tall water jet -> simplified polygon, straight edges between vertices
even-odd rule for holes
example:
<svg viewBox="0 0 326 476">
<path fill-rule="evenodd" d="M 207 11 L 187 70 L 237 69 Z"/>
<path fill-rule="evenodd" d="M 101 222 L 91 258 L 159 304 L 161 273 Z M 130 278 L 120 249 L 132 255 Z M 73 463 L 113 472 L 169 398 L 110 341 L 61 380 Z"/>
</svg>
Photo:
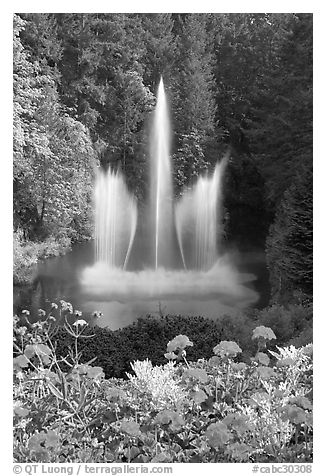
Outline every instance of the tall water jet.
<svg viewBox="0 0 326 476">
<path fill-rule="evenodd" d="M 257 293 L 245 285 L 256 278 L 248 273 L 238 273 L 227 255 L 222 256 L 217 245 L 221 227 L 220 207 L 221 183 L 225 160 L 217 164 L 213 174 L 200 177 L 190 190 L 186 191 L 174 209 L 173 199 L 172 170 L 170 159 L 170 130 L 167 103 L 162 79 L 159 85 L 151 138 L 150 187 L 150 214 L 147 206 L 142 207 L 138 225 L 136 201 L 128 191 L 122 175 L 109 169 L 107 172 L 100 171 L 97 178 L 95 194 L 95 228 L 96 264 L 84 269 L 80 276 L 82 295 L 89 309 L 98 309 L 105 314 L 101 325 L 106 326 L 119 315 L 123 324 L 139 315 L 153 313 L 153 306 L 157 306 L 158 300 L 166 313 L 175 314 L 216 316 L 218 306 L 222 305 L 223 313 L 230 313 L 232 308 L 239 309 L 257 300 Z"/>
<path fill-rule="evenodd" d="M 106 171 L 99 170 L 97 177 L 95 189 L 95 245 L 96 261 L 104 263 L 113 268 L 117 267 L 125 268 L 128 261 L 136 230 L 137 222 L 137 207 L 135 199 L 129 192 L 123 178 L 119 172 L 114 172 L 110 168 Z"/>
<path fill-rule="evenodd" d="M 151 181 L 151 216 L 152 220 L 151 227 L 151 233 L 153 237 L 154 259 L 155 269 L 171 265 L 171 259 L 173 228 L 173 194 L 169 148 L 170 144 L 170 130 L 167 101 L 164 89 L 163 80 L 161 77 L 158 89 L 157 103 L 154 113 L 154 117 L 151 141 Z"/>
<path fill-rule="evenodd" d="M 177 235 L 183 261 L 185 268 L 206 271 L 213 267 L 218 257 L 217 240 L 219 234 L 221 230 L 220 225 L 219 207 L 221 191 L 221 180 L 226 160 L 224 159 L 216 165 L 213 176 L 201 176 L 193 187 L 184 194 L 176 206 L 175 215 L 175 219 Z"/>
</svg>

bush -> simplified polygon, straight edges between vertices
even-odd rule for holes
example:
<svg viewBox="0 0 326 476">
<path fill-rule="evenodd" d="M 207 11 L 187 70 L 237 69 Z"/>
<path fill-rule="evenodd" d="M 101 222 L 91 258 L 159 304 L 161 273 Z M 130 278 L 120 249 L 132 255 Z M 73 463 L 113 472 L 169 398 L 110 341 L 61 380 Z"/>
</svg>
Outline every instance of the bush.
<svg viewBox="0 0 326 476">
<path fill-rule="evenodd" d="M 304 306 L 300 304 L 298 305 L 290 305 L 286 307 L 282 305 L 274 305 L 257 312 L 256 317 L 261 324 L 267 326 L 272 327 L 275 331 L 278 341 L 281 345 L 285 345 L 300 335 L 302 335 L 312 329 L 312 306 L 311 304 Z"/>
<path fill-rule="evenodd" d="M 239 343 L 242 350 L 242 360 L 248 362 L 255 352 L 256 345 L 251 338 L 251 333 L 256 326 L 263 325 L 275 329 L 277 340 L 281 345 L 287 345 L 300 336 L 299 344 L 304 345 L 312 341 L 308 331 L 311 327 L 312 321 L 312 308 L 292 305 L 288 310 L 281 306 L 274 306 L 258 311 L 250 311 L 233 317 L 225 315 L 216 321 L 201 317 L 173 316 L 164 316 L 160 317 L 148 316 L 140 319 L 125 328 L 114 331 L 96 326 L 87 332 L 94 334 L 94 339 L 81 341 L 84 362 L 96 358 L 97 363 L 102 367 L 107 378 L 113 377 L 126 378 L 126 372 L 131 372 L 130 361 L 150 359 L 156 366 L 164 363 L 165 342 L 172 340 L 175 335 L 186 334 L 195 345 L 188 350 L 188 355 L 191 360 L 202 358 L 208 359 L 216 342 L 223 340 L 234 340 Z M 57 336 L 57 349 L 60 355 L 65 355 L 72 344 L 71 336 L 63 329 L 59 329 Z M 303 338 L 306 332 L 307 338 Z M 97 349 L 101 349 L 100 354 Z"/>
<path fill-rule="evenodd" d="M 83 358 L 85 362 L 96 357 L 96 362 L 102 367 L 107 378 L 111 377 L 126 378 L 126 373 L 131 371 L 130 362 L 148 358 L 156 365 L 162 364 L 166 361 L 164 357 L 166 342 L 171 340 L 175 335 L 186 334 L 195 344 L 193 348 L 189 349 L 188 355 L 191 360 L 201 357 L 209 359 L 213 347 L 216 342 L 231 335 L 233 327 L 227 319 L 221 323 L 200 317 L 170 316 L 158 317 L 148 316 L 144 318 L 140 318 L 130 326 L 114 331 L 96 326 L 88 330 L 89 334 L 94 334 L 94 339 L 81 341 L 80 346 L 83 353 Z M 72 344 L 71 336 L 63 329 L 59 330 L 56 338 L 57 352 L 61 355 L 65 355 Z M 97 349 L 101 349 L 100 354 Z"/>
<path fill-rule="evenodd" d="M 39 259 L 44 259 L 53 256 L 58 256 L 66 252 L 71 247 L 71 242 L 69 238 L 65 237 L 55 239 L 52 237 L 47 238 L 44 242 L 34 242 L 23 239 L 22 233 L 19 229 L 17 232 L 14 232 L 13 241 L 13 281 L 15 285 L 29 284 L 32 280 L 34 275 L 36 265 Z"/>
</svg>

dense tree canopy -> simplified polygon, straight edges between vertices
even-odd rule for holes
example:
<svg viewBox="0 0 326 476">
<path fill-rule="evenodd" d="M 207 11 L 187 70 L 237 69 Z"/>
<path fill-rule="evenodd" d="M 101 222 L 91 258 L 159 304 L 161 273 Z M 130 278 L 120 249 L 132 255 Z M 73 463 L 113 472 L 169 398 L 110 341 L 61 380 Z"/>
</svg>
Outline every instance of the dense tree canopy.
<svg viewBox="0 0 326 476">
<path fill-rule="evenodd" d="M 307 295 L 311 295 L 312 271 L 311 249 L 312 219 L 312 14 L 249 14 L 127 14 L 38 13 L 14 15 L 14 225 L 30 239 L 64 235 L 76 240 L 90 234 L 93 178 L 96 165 L 120 167 L 126 176 L 128 185 L 142 202 L 147 179 L 148 121 L 154 106 L 157 85 L 162 74 L 170 102 L 173 130 L 172 151 L 175 193 L 179 194 L 201 171 L 210 171 L 228 149 L 230 155 L 224 187 L 226 230 L 229 239 L 264 245 L 267 236 L 267 254 L 275 295 L 282 296 L 284 289 L 299 289 Z"/>
</svg>

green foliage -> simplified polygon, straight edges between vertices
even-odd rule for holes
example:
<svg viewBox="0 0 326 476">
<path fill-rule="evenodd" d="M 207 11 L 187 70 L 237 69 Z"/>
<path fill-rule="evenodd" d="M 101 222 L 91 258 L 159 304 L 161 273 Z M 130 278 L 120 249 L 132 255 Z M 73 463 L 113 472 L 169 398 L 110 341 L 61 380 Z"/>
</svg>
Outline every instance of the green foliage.
<svg viewBox="0 0 326 476">
<path fill-rule="evenodd" d="M 154 96 L 143 80 L 144 33 L 140 16 L 130 14 L 58 14 L 57 19 L 59 26 L 62 54 L 59 65 L 62 76 L 60 93 L 63 101 L 89 130 L 102 165 L 120 167 L 126 176 L 128 184 L 138 196 L 142 196 L 143 184 L 146 178 L 144 147 L 146 138 L 144 132 L 145 120 L 153 107 Z"/>
<path fill-rule="evenodd" d="M 57 90 L 57 75 L 39 59 L 34 61 L 29 56 L 21 41 L 20 34 L 28 23 L 15 14 L 14 19 L 14 226 L 22 228 L 27 236 L 32 239 L 52 236 L 60 238 L 65 237 L 76 239 L 84 233 L 89 235 L 89 230 L 85 230 L 83 224 L 86 215 L 90 215 L 91 190 L 95 159 L 94 152 L 88 131 L 82 124 L 68 114 L 67 110 L 61 106 Z"/>
<path fill-rule="evenodd" d="M 50 237 L 41 242 L 35 242 L 24 240 L 22 230 L 18 229 L 13 236 L 13 281 L 15 285 L 27 284 L 31 282 L 35 271 L 35 266 L 39 259 L 44 259 L 53 256 L 58 256 L 70 249 L 71 242 L 69 238 L 65 237 L 61 237 L 60 239 L 56 239 Z"/>
<path fill-rule="evenodd" d="M 253 100 L 253 113 L 250 134 L 252 138 L 252 149 L 257 156 L 261 166 L 261 170 L 266 180 L 266 193 L 268 201 L 273 207 L 278 206 L 283 197 L 284 192 L 294 183 L 298 166 L 310 167 L 312 163 L 312 122 L 313 118 L 312 101 L 312 43 L 313 39 L 312 30 L 313 26 L 312 14 L 292 14 L 284 16 L 283 23 L 277 33 L 273 64 L 268 73 L 262 77 L 257 96 Z M 280 20 L 275 14 L 276 20 Z"/>
<path fill-rule="evenodd" d="M 268 230 L 268 226 L 270 218 L 266 212 L 267 206 L 265 195 L 265 183 L 257 162 L 245 153 L 238 153 L 233 149 L 227 163 L 225 170 L 223 186 L 224 202 L 224 206 L 227 212 L 225 222 L 225 233 L 227 238 L 238 241 L 240 247 L 247 247 L 251 248 L 264 246 L 265 240 Z M 259 223 L 259 233 L 257 233 L 257 223 Z"/>
<path fill-rule="evenodd" d="M 273 300 L 277 302 L 294 302 L 300 300 L 311 300 L 313 291 L 313 198 L 312 175 L 312 167 L 301 167 L 294 182 L 286 192 L 276 214 L 275 221 L 270 230 L 266 245 L 267 259 L 270 276 Z"/>
<path fill-rule="evenodd" d="M 208 168 L 209 164 L 215 164 L 218 158 L 216 148 L 219 137 L 219 130 L 215 123 L 215 115 L 216 105 L 213 90 L 213 77 L 212 70 L 213 58 L 208 30 L 207 14 L 188 14 L 180 23 L 180 30 L 178 36 L 178 68 L 176 76 L 178 95 L 174 107 L 174 113 L 176 125 L 176 151 L 174 155 L 176 185 L 179 190 Z"/>
<path fill-rule="evenodd" d="M 155 365 L 163 364 L 165 360 L 164 355 L 172 360 L 183 361 L 183 351 L 185 347 L 174 348 L 175 336 L 179 339 L 186 335 L 194 345 L 187 347 L 187 354 L 190 360 L 196 360 L 201 357 L 208 359 L 211 355 L 216 342 L 225 341 L 236 341 L 242 350 L 242 359 L 248 362 L 257 348 L 256 342 L 251 339 L 250 332 L 259 325 L 274 328 L 277 341 L 280 345 L 288 345 L 297 339 L 301 346 L 312 341 L 311 331 L 312 327 L 312 306 L 293 305 L 288 308 L 281 306 L 275 305 L 266 309 L 249 311 L 235 317 L 223 316 L 214 321 L 202 317 L 170 316 L 140 318 L 133 324 L 114 331 L 104 328 L 95 327 L 88 331 L 94 334 L 94 338 L 80 343 L 80 347 L 83 351 L 83 357 L 86 361 L 96 358 L 98 363 L 103 369 L 107 378 L 111 377 L 126 378 L 126 373 L 131 371 L 130 362 L 148 358 Z M 65 355 L 72 344 L 72 338 L 63 329 L 59 329 L 56 339 L 58 355 Z M 171 348 L 165 353 L 165 342 L 171 342 Z M 268 345 L 272 350 L 276 347 L 273 339 Z M 104 352 L 97 354 L 100 347 Z"/>
<path fill-rule="evenodd" d="M 59 307 L 54 304 L 48 316 L 43 310 L 41 320 L 33 324 L 29 322 L 28 311 L 24 311 L 26 326 L 18 325 L 18 318 L 14 316 L 14 462 L 93 462 L 153 462 L 312 462 L 312 345 L 299 348 L 292 347 L 277 347 L 277 351 L 268 353 L 258 352 L 250 363 L 236 362 L 233 358 L 242 351 L 236 342 L 217 342 L 215 349 L 218 355 L 188 363 L 185 348 L 192 345 L 187 336 L 179 335 L 167 344 L 167 351 L 179 350 L 183 352 L 184 363 L 154 366 L 149 360 L 132 362 L 133 374 L 128 374 L 128 380 L 105 379 L 102 367 L 79 363 L 82 353 L 79 346 L 83 339 L 92 340 L 92 336 L 87 336 L 88 325 L 68 302 L 61 301 Z M 65 327 L 74 343 L 65 357 L 58 356 L 54 341 L 57 330 L 52 312 L 57 310 L 62 318 L 65 314 Z M 261 327 L 254 330 L 253 337 L 269 338 L 274 335 L 272 329 Z M 74 314 L 74 322 L 70 324 L 67 317 Z M 64 372 L 61 367 L 62 362 L 67 366 Z"/>
</svg>

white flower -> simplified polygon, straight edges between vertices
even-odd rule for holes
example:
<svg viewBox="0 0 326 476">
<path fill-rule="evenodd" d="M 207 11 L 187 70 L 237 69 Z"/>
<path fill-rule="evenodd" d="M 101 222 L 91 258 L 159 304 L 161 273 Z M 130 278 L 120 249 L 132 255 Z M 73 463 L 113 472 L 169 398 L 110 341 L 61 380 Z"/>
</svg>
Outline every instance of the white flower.
<svg viewBox="0 0 326 476">
<path fill-rule="evenodd" d="M 78 326 L 82 326 L 87 325 L 87 322 L 85 320 L 81 319 L 77 320 L 72 324 L 77 327 Z"/>
</svg>

